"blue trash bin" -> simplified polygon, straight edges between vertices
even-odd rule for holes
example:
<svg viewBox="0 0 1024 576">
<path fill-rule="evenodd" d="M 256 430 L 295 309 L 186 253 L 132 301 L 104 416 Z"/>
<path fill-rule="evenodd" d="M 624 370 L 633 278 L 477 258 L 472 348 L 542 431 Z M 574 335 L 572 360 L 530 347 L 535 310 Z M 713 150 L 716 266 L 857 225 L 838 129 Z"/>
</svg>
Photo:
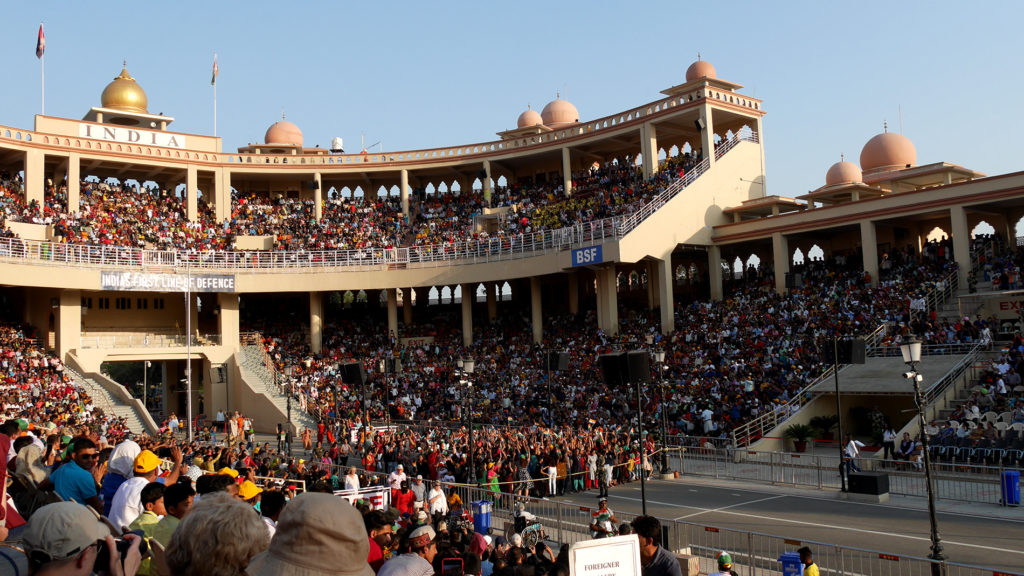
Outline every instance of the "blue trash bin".
<svg viewBox="0 0 1024 576">
<path fill-rule="evenodd" d="M 1001 493 L 1003 506 L 1020 506 L 1020 475 L 1019 471 L 1013 470 L 1006 470 L 1002 472 L 1001 483 Z"/>
<path fill-rule="evenodd" d="M 777 560 L 782 563 L 782 572 L 783 576 L 802 576 L 804 567 L 800 559 L 799 553 L 795 552 L 784 552 Z"/>
<path fill-rule="evenodd" d="M 473 516 L 473 520 L 474 532 L 486 535 L 491 526 L 492 502 L 483 500 L 481 501 L 474 501 L 470 503 Z"/>
</svg>

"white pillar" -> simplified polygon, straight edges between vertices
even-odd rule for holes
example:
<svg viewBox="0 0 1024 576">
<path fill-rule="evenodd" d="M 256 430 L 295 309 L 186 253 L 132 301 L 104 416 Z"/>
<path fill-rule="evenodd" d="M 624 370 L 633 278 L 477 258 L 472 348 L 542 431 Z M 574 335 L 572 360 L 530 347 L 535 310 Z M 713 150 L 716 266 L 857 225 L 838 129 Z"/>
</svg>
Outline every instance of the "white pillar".
<svg viewBox="0 0 1024 576">
<path fill-rule="evenodd" d="M 951 233 L 953 245 L 953 255 L 958 267 L 958 274 L 959 284 L 962 288 L 967 285 L 967 278 L 968 274 L 971 269 L 971 264 L 969 250 L 969 230 L 965 207 L 957 205 L 950 208 L 951 229 Z"/>
<path fill-rule="evenodd" d="M 69 352 L 80 348 L 82 327 L 81 318 L 81 290 L 61 290 L 56 325 L 56 339 L 58 358 L 63 361 Z"/>
<path fill-rule="evenodd" d="M 616 269 L 613 265 L 597 269 L 597 279 L 598 321 L 599 327 L 608 335 L 616 335 L 618 330 Z"/>
<path fill-rule="evenodd" d="M 406 327 L 410 326 L 412 324 L 413 316 L 413 288 L 405 288 L 403 291 L 403 321 Z"/>
<path fill-rule="evenodd" d="M 389 337 L 392 335 L 397 339 L 399 333 L 398 326 L 397 295 L 397 290 L 393 288 L 386 289 L 388 323 Z"/>
<path fill-rule="evenodd" d="M 309 292 L 310 302 L 310 346 L 312 353 L 317 354 L 321 353 L 322 349 L 323 336 L 322 332 L 323 322 L 323 302 L 322 293 L 318 292 Z"/>
<path fill-rule="evenodd" d="M 562 167 L 563 187 L 565 196 L 569 196 L 571 194 L 572 184 L 572 179 L 570 151 L 568 147 L 564 147 L 562 150 Z"/>
<path fill-rule="evenodd" d="M 483 179 L 482 185 L 484 200 L 487 205 L 490 206 L 493 191 L 492 186 L 491 165 L 489 160 L 483 160 L 483 171 L 485 175 Z"/>
<path fill-rule="evenodd" d="M 870 277 L 872 286 L 878 286 L 879 268 L 876 225 L 873 221 L 867 220 L 860 221 L 861 242 L 863 255 L 863 269 Z"/>
<path fill-rule="evenodd" d="M 222 346 L 225 346 L 228 350 L 238 351 L 240 346 L 239 339 L 240 328 L 239 319 L 239 295 L 231 293 L 220 293 L 217 295 L 219 308 L 218 321 Z"/>
<path fill-rule="evenodd" d="M 650 122 L 646 122 L 641 127 L 641 151 L 643 158 L 642 168 L 644 178 L 649 179 L 657 173 L 658 169 L 658 155 L 657 132 L 656 127 Z"/>
<path fill-rule="evenodd" d="M 197 221 L 198 217 L 198 179 L 197 168 L 190 164 L 187 169 L 186 184 L 187 219 L 192 222 Z"/>
<path fill-rule="evenodd" d="M 473 342 L 473 323 L 472 312 L 473 286 L 469 284 L 462 284 L 462 320 L 463 342 L 464 346 L 471 346 Z"/>
<path fill-rule="evenodd" d="M 402 169 L 400 172 L 400 190 L 401 208 L 403 216 L 408 216 L 409 212 L 409 193 L 408 170 Z"/>
<path fill-rule="evenodd" d="M 772 234 L 773 258 L 773 263 L 775 270 L 775 289 L 778 294 L 784 294 L 786 289 L 785 283 L 786 275 L 790 269 L 788 239 L 781 233 L 777 232 Z"/>
<path fill-rule="evenodd" d="M 663 334 L 671 334 L 674 330 L 674 305 L 673 282 L 674 276 L 672 266 L 671 251 L 660 260 L 656 264 L 653 268 L 657 271 L 657 279 L 661 321 L 661 330 Z"/>
<path fill-rule="evenodd" d="M 81 182 L 80 173 L 80 157 L 78 153 L 70 153 L 68 163 L 67 186 L 67 210 L 71 213 L 78 212 L 80 208 L 80 186 Z"/>
<path fill-rule="evenodd" d="M 755 129 L 757 133 L 759 150 L 760 166 L 760 173 L 761 189 L 759 193 L 761 197 L 767 196 L 766 179 L 766 173 L 764 147 L 764 135 L 762 118 L 758 117 L 756 120 L 756 125 Z"/>
<path fill-rule="evenodd" d="M 314 175 L 315 188 L 313 193 L 314 199 L 314 209 L 315 211 L 314 216 L 316 221 L 318 222 L 322 219 L 323 207 L 322 180 L 321 173 L 317 171 Z"/>
<path fill-rule="evenodd" d="M 24 180 L 25 202 L 28 205 L 35 201 L 41 209 L 45 203 L 45 176 L 44 172 L 45 160 L 45 155 L 41 150 L 33 149 L 26 150 L 24 161 Z"/>
<path fill-rule="evenodd" d="M 714 128 L 712 116 L 712 110 L 709 105 L 705 105 L 701 108 L 700 115 L 700 119 L 703 123 L 704 127 L 701 133 L 702 151 L 703 157 L 709 159 L 710 166 L 713 166 L 715 162 L 714 145 Z"/>
<path fill-rule="evenodd" d="M 534 276 L 530 278 L 531 294 L 531 309 L 532 331 L 533 342 L 536 344 L 542 344 L 543 335 L 542 291 L 540 281 L 538 277 Z"/>
<path fill-rule="evenodd" d="M 231 218 L 231 214 L 230 175 L 228 170 L 224 168 L 217 168 L 214 173 L 213 187 L 214 211 L 217 222 L 221 223 Z"/>
<path fill-rule="evenodd" d="M 497 316 L 497 283 L 490 282 L 485 283 L 486 297 L 488 315 L 488 319 L 491 321 L 495 320 Z"/>
<path fill-rule="evenodd" d="M 579 273 L 575 271 L 570 271 L 568 274 L 568 297 L 569 313 L 575 315 L 579 314 Z"/>
<path fill-rule="evenodd" d="M 710 294 L 711 301 L 721 301 L 723 297 L 723 290 L 721 250 L 717 245 L 708 246 Z"/>
</svg>

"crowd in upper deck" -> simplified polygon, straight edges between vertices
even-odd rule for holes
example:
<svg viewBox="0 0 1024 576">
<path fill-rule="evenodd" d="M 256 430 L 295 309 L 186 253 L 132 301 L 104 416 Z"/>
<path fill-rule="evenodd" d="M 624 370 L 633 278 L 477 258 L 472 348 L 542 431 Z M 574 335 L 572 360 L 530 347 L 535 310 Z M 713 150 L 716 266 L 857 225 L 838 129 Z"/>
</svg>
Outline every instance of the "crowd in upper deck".
<svg viewBox="0 0 1024 576">
<path fill-rule="evenodd" d="M 640 208 L 695 165 L 698 159 L 687 153 L 665 159 L 657 176 L 645 181 L 631 159 L 573 173 L 573 194 L 566 198 L 561 183 L 523 181 L 495 189 L 488 204 L 481 189 L 412 195 L 409 214 L 404 216 L 398 196 L 332 196 L 323 202 L 321 219 L 316 221 L 313 200 L 233 192 L 230 218 L 218 223 L 212 207 L 201 197 L 197 199 L 197 219 L 189 221 L 183 199 L 173 192 L 129 182 L 83 180 L 80 184 L 79 209 L 69 213 L 66 186 L 47 183 L 43 204 L 26 204 L 20 175 L 0 174 L 0 228 L 5 236 L 13 236 L 6 222 L 26 222 L 53 226 L 53 241 L 74 244 L 191 251 L 234 250 L 238 236 L 271 236 L 274 250 L 327 250 L 408 246 L 453 245 L 468 240 L 511 237 L 630 213 Z M 487 205 L 498 208 L 507 207 L 496 226 L 484 231 L 475 226 L 475 219 Z"/>
</svg>

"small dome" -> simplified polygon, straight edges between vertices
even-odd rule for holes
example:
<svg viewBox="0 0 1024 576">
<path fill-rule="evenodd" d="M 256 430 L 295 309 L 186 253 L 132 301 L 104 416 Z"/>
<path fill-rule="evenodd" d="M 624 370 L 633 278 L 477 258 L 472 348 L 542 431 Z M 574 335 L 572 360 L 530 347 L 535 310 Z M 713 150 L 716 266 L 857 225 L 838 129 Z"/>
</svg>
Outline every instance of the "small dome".
<svg viewBox="0 0 1024 576">
<path fill-rule="evenodd" d="M 860 168 L 854 163 L 847 161 L 841 161 L 831 166 L 827 172 L 825 179 L 825 186 L 832 186 L 841 184 L 858 183 L 862 183 L 862 173 Z"/>
<path fill-rule="evenodd" d="M 282 144 L 292 146 L 303 146 L 303 135 L 300 129 L 294 124 L 283 119 L 268 127 L 265 136 L 265 144 Z"/>
<path fill-rule="evenodd" d="M 540 125 L 544 124 L 544 121 L 539 113 L 531 109 L 528 109 L 519 116 L 517 120 L 517 128 L 521 128 Z"/>
<path fill-rule="evenodd" d="M 121 72 L 103 91 L 101 97 L 101 107 L 148 114 L 148 100 L 144 91 L 136 82 L 134 78 L 130 75 L 125 67 Z"/>
<path fill-rule="evenodd" d="M 685 74 L 686 83 L 703 78 L 716 78 L 716 71 L 713 65 L 709 62 L 697 59 L 699 60 L 689 66 Z"/>
<path fill-rule="evenodd" d="M 863 147 L 860 157 L 860 164 L 864 172 L 871 172 L 899 169 L 916 164 L 916 149 L 909 139 L 899 134 L 884 132 L 870 139 Z"/>
<path fill-rule="evenodd" d="M 541 118 L 544 124 L 551 128 L 562 128 L 579 122 L 579 114 L 575 106 L 568 101 L 557 98 L 545 106 L 541 113 Z"/>
</svg>

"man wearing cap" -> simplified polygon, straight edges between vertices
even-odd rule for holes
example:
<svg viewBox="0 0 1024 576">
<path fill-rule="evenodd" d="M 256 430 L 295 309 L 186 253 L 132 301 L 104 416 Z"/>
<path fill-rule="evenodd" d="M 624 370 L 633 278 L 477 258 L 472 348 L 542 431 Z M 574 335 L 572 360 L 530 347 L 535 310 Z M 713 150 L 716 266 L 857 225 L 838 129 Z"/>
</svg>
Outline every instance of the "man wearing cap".
<svg viewBox="0 0 1024 576">
<path fill-rule="evenodd" d="M 136 457 L 133 467 L 134 477 L 126 481 L 117 489 L 112 502 L 109 518 L 117 529 L 121 529 L 130 525 L 144 510 L 140 497 L 142 489 L 151 482 L 160 482 L 166 484 L 175 484 L 181 471 L 182 455 L 180 449 L 173 447 L 171 451 L 174 462 L 174 467 L 169 475 L 159 478 L 159 467 L 162 460 L 149 450 L 144 450 Z"/>
<path fill-rule="evenodd" d="M 709 574 L 709 576 L 733 576 L 731 555 L 724 551 L 720 551 L 716 558 L 719 571 Z"/>
<path fill-rule="evenodd" d="M 432 563 L 437 553 L 436 533 L 432 527 L 428 525 L 419 527 L 412 531 L 409 538 L 410 553 L 400 555 L 385 562 L 379 571 L 377 576 L 433 576 L 434 570 Z"/>
<path fill-rule="evenodd" d="M 99 513 L 103 512 L 103 504 L 99 496 L 96 479 L 93 474 L 97 461 L 98 453 L 96 445 L 93 441 L 85 437 L 78 437 L 73 441 L 71 461 L 61 466 L 51 474 L 50 480 L 53 484 L 55 492 L 66 501 L 73 501 L 83 505 L 89 505 Z"/>
<path fill-rule="evenodd" d="M 607 498 L 603 497 L 599 499 L 598 510 L 592 512 L 592 519 L 590 527 L 593 538 L 604 538 L 614 535 L 614 524 L 618 522 L 614 514 L 607 506 Z"/>
<path fill-rule="evenodd" d="M 110 562 L 108 566 L 99 566 L 98 574 L 108 574 L 116 576 L 135 576 L 142 560 L 139 550 L 141 539 L 134 535 L 123 536 L 132 542 L 123 564 L 110 528 L 89 508 L 74 502 L 58 502 L 41 507 L 35 512 L 22 535 L 24 550 L 29 562 L 29 574 L 36 576 L 87 576 L 92 574 L 100 546 L 108 546 Z"/>
<path fill-rule="evenodd" d="M 244 501 L 248 504 L 255 507 L 259 503 L 263 489 L 257 486 L 253 482 L 246 480 L 240 484 L 238 491 L 238 498 Z"/>
<path fill-rule="evenodd" d="M 393 495 L 399 490 L 403 482 L 407 481 L 407 477 L 404 471 L 404 466 L 399 463 L 395 470 L 388 475 L 388 483 Z"/>
<path fill-rule="evenodd" d="M 410 487 L 415 495 L 415 502 L 423 502 L 425 498 L 426 492 L 426 486 L 423 481 L 423 476 L 418 474 L 413 481 Z"/>
<path fill-rule="evenodd" d="M 659 545 L 662 537 L 662 528 L 658 519 L 651 516 L 640 516 L 633 520 L 631 525 L 639 540 L 642 576 L 682 576 L 679 563 L 675 556 Z"/>
</svg>

